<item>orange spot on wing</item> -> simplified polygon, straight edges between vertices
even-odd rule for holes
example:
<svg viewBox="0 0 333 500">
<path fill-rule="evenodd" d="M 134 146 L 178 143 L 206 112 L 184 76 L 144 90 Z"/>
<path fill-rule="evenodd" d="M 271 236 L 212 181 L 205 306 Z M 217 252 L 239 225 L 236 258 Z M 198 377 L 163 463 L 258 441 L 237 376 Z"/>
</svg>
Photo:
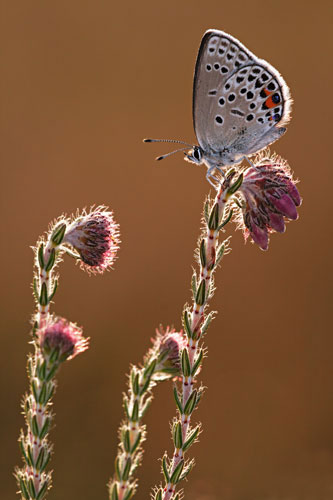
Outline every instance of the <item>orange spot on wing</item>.
<svg viewBox="0 0 333 500">
<path fill-rule="evenodd" d="M 268 108 L 272 108 L 276 106 L 276 103 L 274 103 L 271 96 L 267 98 L 265 102 L 265 104 Z"/>
</svg>

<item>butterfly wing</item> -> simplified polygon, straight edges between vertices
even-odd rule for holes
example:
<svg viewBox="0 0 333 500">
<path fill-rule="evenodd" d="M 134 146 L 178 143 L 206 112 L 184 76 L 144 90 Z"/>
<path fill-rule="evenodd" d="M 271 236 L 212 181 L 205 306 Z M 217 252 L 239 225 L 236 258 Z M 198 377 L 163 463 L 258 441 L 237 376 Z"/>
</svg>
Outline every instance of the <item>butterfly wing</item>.
<svg viewBox="0 0 333 500">
<path fill-rule="evenodd" d="M 287 123 L 290 115 L 291 100 L 288 87 L 279 73 L 267 62 L 258 58 L 232 36 L 217 30 L 210 30 L 205 33 L 200 46 L 195 69 L 193 97 L 193 114 L 194 128 L 199 144 L 205 153 L 220 152 L 225 149 L 233 156 L 238 157 L 254 153 L 276 140 L 285 130 L 282 126 Z"/>
</svg>

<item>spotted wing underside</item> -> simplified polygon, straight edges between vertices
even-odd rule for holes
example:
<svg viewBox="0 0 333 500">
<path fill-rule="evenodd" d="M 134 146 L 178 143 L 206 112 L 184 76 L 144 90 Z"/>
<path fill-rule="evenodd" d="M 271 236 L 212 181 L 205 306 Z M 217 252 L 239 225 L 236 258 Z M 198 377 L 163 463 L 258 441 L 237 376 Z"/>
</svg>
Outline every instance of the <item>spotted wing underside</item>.
<svg viewBox="0 0 333 500">
<path fill-rule="evenodd" d="M 195 70 L 193 96 L 193 114 L 194 128 L 199 144 L 204 151 L 211 150 L 220 151 L 226 148 L 244 155 L 257 151 L 275 140 L 280 136 L 284 129 L 276 130 L 287 122 L 289 118 L 291 101 L 288 87 L 279 73 L 268 63 L 258 58 L 232 36 L 218 30 L 210 30 L 203 36 L 197 59 Z"/>
</svg>

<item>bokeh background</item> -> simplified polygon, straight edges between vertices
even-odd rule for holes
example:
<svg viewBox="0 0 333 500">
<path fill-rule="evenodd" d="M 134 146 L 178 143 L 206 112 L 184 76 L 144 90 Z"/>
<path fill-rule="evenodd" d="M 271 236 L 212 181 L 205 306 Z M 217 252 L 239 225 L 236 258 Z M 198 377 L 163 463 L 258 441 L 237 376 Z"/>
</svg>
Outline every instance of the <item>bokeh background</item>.
<svg viewBox="0 0 333 500">
<path fill-rule="evenodd" d="M 293 118 L 287 134 L 272 148 L 288 160 L 300 182 L 299 188 L 304 199 L 299 220 L 288 225 L 285 235 L 273 235 L 268 253 L 248 243 L 244 245 L 241 233 L 231 226 L 233 250 L 216 274 L 217 290 L 211 307 L 219 312 L 206 338 L 209 355 L 200 376 L 207 390 L 195 418 L 204 425 L 200 442 L 190 449 L 197 463 L 185 486 L 186 498 L 197 500 L 328 500 L 333 498 L 333 404 L 332 400 L 333 346 L 330 317 L 331 209 L 332 184 L 331 147 L 331 50 L 330 2 L 249 1 L 158 1 L 122 2 L 74 0 L 53 2 L 12 0 L 2 3 L 1 26 L 1 265 L 1 466 L 1 499 L 15 498 L 14 465 L 21 463 L 16 439 L 23 422 L 19 402 L 27 387 L 26 360 L 33 302 L 30 289 L 33 255 L 30 248 L 55 216 L 97 203 L 111 206 L 121 227 L 122 245 L 114 271 L 104 276 L 88 277 L 69 258 L 62 264 L 60 282 L 53 311 L 81 324 L 92 342 L 89 351 L 61 368 L 55 401 L 56 423 L 51 435 L 56 450 L 52 461 L 54 484 L 49 499 L 86 499 L 107 498 L 106 484 L 112 472 L 117 443 L 117 427 L 122 418 L 121 397 L 130 363 L 140 363 L 158 324 L 179 326 L 183 304 L 190 299 L 190 279 L 203 202 L 209 190 L 204 167 L 191 166 L 178 154 L 159 164 L 153 158 L 169 150 L 167 145 L 144 145 L 141 138 L 151 136 L 195 141 L 191 116 L 192 80 L 196 53 L 204 30 L 215 27 L 230 32 L 261 57 L 271 62 L 285 76 L 295 100 Z M 157 387 L 154 403 L 147 415 L 148 434 L 137 499 L 148 499 L 152 486 L 161 480 L 159 459 L 165 450 L 172 450 L 168 423 L 175 413 L 171 383 Z"/>
</svg>

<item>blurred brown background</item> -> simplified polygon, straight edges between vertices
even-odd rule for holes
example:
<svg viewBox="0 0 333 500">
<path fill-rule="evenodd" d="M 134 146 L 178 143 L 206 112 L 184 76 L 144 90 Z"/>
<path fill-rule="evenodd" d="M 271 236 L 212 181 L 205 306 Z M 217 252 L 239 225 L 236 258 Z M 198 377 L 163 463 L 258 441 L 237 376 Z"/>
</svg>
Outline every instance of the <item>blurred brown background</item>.
<svg viewBox="0 0 333 500">
<path fill-rule="evenodd" d="M 30 287 L 33 255 L 30 248 L 55 216 L 96 203 L 109 204 L 121 226 L 122 246 L 113 273 L 89 278 L 68 258 L 60 268 L 61 278 L 53 310 L 84 326 L 85 334 L 92 338 L 89 351 L 61 368 L 55 401 L 56 425 L 51 435 L 56 450 L 51 465 L 54 470 L 54 484 L 49 499 L 107 499 L 106 483 L 113 470 L 117 428 L 122 417 L 121 400 L 129 364 L 140 362 L 158 323 L 179 325 L 183 303 L 190 300 L 190 278 L 203 201 L 209 190 L 204 168 L 186 164 L 179 154 L 157 165 L 153 158 L 170 150 L 167 145 L 144 145 L 141 138 L 149 136 L 195 140 L 191 120 L 192 78 L 196 54 L 204 30 L 215 27 L 231 33 L 257 54 L 279 69 L 290 86 L 295 103 L 288 134 L 272 147 L 291 162 L 304 200 L 298 221 L 289 224 L 285 235 L 273 235 L 268 253 L 250 244 L 244 245 L 240 231 L 232 234 L 232 251 L 216 275 L 217 292 L 210 307 L 220 311 L 207 336 L 209 355 L 201 375 L 207 390 L 195 418 L 204 424 L 200 442 L 190 450 L 197 463 L 185 486 L 186 498 L 197 500 L 327 500 L 333 498 L 333 404 L 332 399 L 333 343 L 328 312 L 331 245 L 331 122 L 331 27 L 329 23 L 329 2 L 254 1 L 250 2 L 194 1 L 141 2 L 79 1 L 9 1 L 3 3 L 1 18 L 1 115 L 2 308 L 1 367 L 1 499 L 15 498 L 14 465 L 21 463 L 16 441 L 23 422 L 18 403 L 27 386 L 25 366 L 29 339 L 29 322 L 33 307 Z M 157 388 L 154 404 L 147 416 L 148 434 L 137 499 L 149 499 L 150 488 L 161 480 L 159 459 L 166 449 L 171 452 L 169 423 L 176 411 L 170 383 Z"/>
</svg>

